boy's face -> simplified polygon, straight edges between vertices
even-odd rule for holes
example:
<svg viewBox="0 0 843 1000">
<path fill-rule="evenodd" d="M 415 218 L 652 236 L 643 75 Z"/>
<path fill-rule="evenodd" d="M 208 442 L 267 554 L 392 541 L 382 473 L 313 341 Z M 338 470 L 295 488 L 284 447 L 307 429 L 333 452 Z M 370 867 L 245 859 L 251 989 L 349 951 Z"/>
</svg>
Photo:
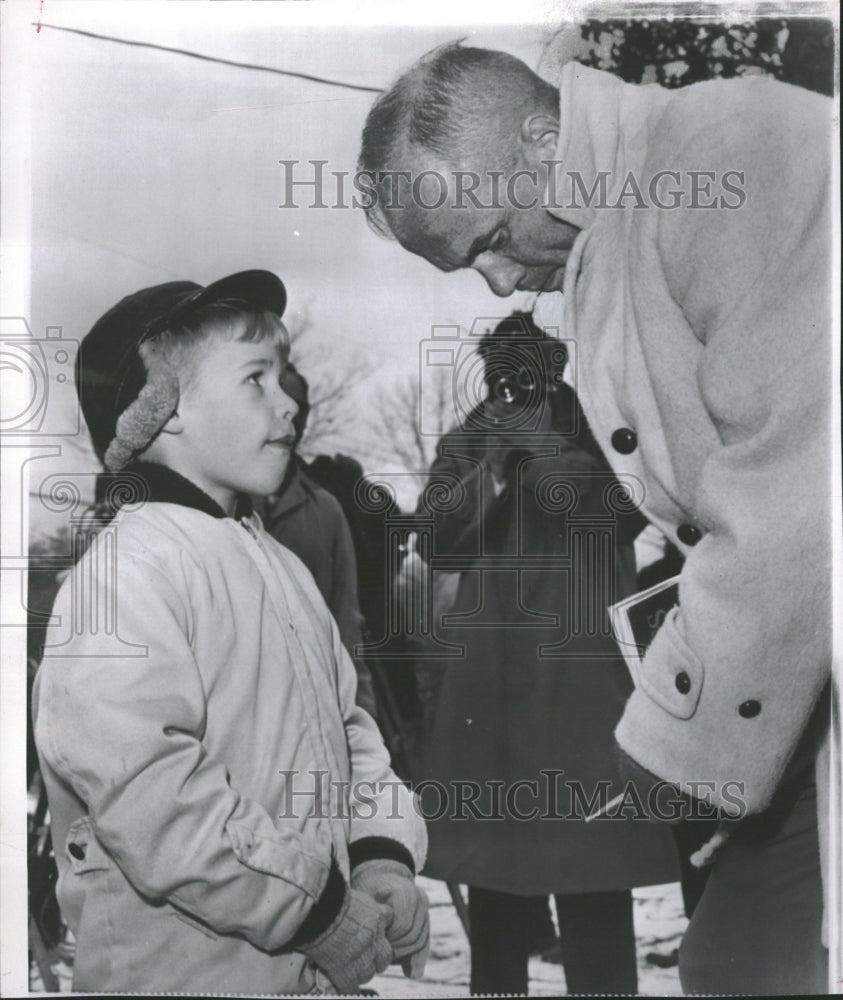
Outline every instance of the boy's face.
<svg viewBox="0 0 843 1000">
<path fill-rule="evenodd" d="M 272 339 L 250 342 L 211 336 L 203 346 L 194 376 L 185 389 L 179 403 L 180 432 L 178 436 L 179 471 L 201 488 L 229 514 L 233 513 L 238 493 L 266 495 L 276 491 L 283 479 L 295 439 L 292 420 L 298 405 L 280 388 L 285 362 L 281 346 Z"/>
</svg>

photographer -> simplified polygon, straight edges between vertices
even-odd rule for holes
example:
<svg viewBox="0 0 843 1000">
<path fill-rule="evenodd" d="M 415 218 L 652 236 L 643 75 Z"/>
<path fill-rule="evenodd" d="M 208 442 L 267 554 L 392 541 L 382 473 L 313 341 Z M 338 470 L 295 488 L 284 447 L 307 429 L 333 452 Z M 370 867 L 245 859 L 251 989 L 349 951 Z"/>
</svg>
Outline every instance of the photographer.
<svg viewBox="0 0 843 1000">
<path fill-rule="evenodd" d="M 480 344 L 487 395 L 461 429 L 445 436 L 420 506 L 439 489 L 450 487 L 463 500 L 446 514 L 435 514 L 434 550 L 438 556 L 460 557 L 461 573 L 449 620 L 435 623 L 437 638 L 463 647 L 463 654 L 445 663 L 426 764 L 429 785 L 421 797 L 431 839 L 426 874 L 469 885 L 472 993 L 527 993 L 527 961 L 536 937 L 536 897 L 555 895 L 562 959 L 568 993 L 636 993 L 637 980 L 631 887 L 674 880 L 677 868 L 668 830 L 627 816 L 585 824 L 582 796 L 589 800 L 602 784 L 610 797 L 619 791 L 611 736 L 633 684 L 609 630 L 606 607 L 635 589 L 633 540 L 645 523 L 626 500 L 587 427 L 573 390 L 561 380 L 567 358 L 563 343 L 545 337 L 524 314 L 514 314 Z"/>
</svg>

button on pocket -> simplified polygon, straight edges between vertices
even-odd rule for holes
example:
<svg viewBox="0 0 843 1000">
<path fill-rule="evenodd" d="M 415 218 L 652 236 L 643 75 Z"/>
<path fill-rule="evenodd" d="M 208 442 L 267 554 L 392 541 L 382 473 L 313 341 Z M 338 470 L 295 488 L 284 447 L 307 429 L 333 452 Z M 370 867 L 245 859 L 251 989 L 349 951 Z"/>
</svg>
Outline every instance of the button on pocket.
<svg viewBox="0 0 843 1000">
<path fill-rule="evenodd" d="M 677 718 L 686 719 L 694 716 L 701 694 L 704 677 L 704 669 L 700 661 L 684 641 L 677 624 L 680 608 L 675 607 L 667 615 L 642 662 L 639 672 L 640 687 L 654 702 Z"/>
<path fill-rule="evenodd" d="M 107 870 L 113 867 L 113 863 L 96 838 L 92 826 L 90 818 L 86 816 L 75 821 L 69 829 L 66 842 L 66 854 L 70 861 L 73 872 L 78 875 L 90 872 Z"/>
<path fill-rule="evenodd" d="M 675 676 L 674 683 L 676 688 L 679 693 L 684 695 L 689 693 L 692 686 L 690 678 L 685 671 L 681 671 Z"/>
</svg>

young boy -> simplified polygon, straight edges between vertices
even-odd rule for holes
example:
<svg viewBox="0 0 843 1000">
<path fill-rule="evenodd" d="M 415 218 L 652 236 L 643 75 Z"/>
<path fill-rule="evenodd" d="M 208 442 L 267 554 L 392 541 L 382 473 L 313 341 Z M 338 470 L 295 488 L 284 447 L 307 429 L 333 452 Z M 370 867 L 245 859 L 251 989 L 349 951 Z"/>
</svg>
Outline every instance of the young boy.
<svg viewBox="0 0 843 1000">
<path fill-rule="evenodd" d="M 426 898 L 412 880 L 426 853 L 426 832 L 407 789 L 396 778 L 373 720 L 354 703 L 355 672 L 313 579 L 295 556 L 266 535 L 244 498 L 277 490 L 289 460 L 295 404 L 280 386 L 289 343 L 281 319 L 287 295 L 280 280 L 268 272 L 250 270 L 203 287 L 183 281 L 149 288 L 123 299 L 99 320 L 81 344 L 76 369 L 77 390 L 97 454 L 115 478 L 114 495 L 134 486 L 144 502 L 127 505 L 81 559 L 55 602 L 63 636 L 43 657 L 34 694 L 35 733 L 50 804 L 53 840 L 59 869 L 58 900 L 76 941 L 73 990 L 217 993 L 351 992 L 397 959 L 409 974 L 420 975 L 429 935 Z"/>
</svg>

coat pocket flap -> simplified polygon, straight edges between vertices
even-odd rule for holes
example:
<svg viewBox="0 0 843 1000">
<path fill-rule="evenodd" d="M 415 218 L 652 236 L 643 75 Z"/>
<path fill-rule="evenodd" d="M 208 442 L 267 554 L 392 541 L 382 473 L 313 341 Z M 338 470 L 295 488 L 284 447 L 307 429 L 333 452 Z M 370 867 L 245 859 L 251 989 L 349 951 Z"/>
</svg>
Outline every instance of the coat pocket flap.
<svg viewBox="0 0 843 1000">
<path fill-rule="evenodd" d="M 83 874 L 88 872 L 108 870 L 114 868 L 114 862 L 101 846 L 94 833 L 90 816 L 84 816 L 75 821 L 69 829 L 65 844 L 65 852 L 74 874 Z"/>
<path fill-rule="evenodd" d="M 641 664 L 639 678 L 640 687 L 654 702 L 677 718 L 686 719 L 694 715 L 700 698 L 704 677 L 704 669 L 701 662 L 683 640 L 679 631 L 677 619 L 681 609 L 676 607 L 669 612 L 648 650 Z"/>
</svg>

